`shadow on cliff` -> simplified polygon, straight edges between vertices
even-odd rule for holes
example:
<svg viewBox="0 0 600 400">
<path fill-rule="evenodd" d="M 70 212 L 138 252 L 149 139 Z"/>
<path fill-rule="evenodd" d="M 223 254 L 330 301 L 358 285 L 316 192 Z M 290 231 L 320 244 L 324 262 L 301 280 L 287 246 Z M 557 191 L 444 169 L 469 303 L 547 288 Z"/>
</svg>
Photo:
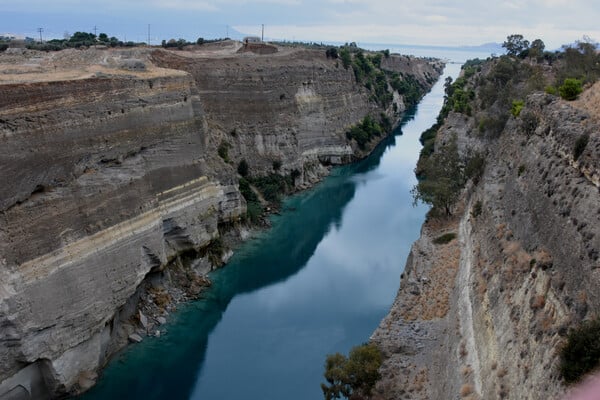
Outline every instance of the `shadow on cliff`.
<svg viewBox="0 0 600 400">
<path fill-rule="evenodd" d="M 129 398 L 160 399 L 189 399 L 193 392 L 205 360 L 209 337 L 220 321 L 233 298 L 242 294 L 252 292 L 288 279 L 299 272 L 308 262 L 318 245 L 329 231 L 340 226 L 345 208 L 353 198 L 360 181 L 357 177 L 375 170 L 387 148 L 395 145 L 397 135 L 402 134 L 399 128 L 375 148 L 369 157 L 353 164 L 335 169 L 327 179 L 312 190 L 297 195 L 285 202 L 283 215 L 273 217 L 273 227 L 240 248 L 226 267 L 212 274 L 213 286 L 204 294 L 203 299 L 183 306 L 167 326 L 168 335 L 158 338 L 148 338 L 142 343 L 129 348 L 108 366 L 100 383 L 81 399 Z M 413 117 L 414 112 L 408 112 L 403 124 Z"/>
</svg>

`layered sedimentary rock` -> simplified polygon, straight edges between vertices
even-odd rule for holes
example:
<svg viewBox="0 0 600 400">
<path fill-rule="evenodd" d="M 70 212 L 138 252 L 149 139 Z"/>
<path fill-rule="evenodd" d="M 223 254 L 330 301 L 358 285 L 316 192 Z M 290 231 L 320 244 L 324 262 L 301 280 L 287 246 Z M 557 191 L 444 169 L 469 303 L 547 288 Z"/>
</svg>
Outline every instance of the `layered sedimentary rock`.
<svg viewBox="0 0 600 400">
<path fill-rule="evenodd" d="M 209 118 L 210 127 L 221 134 L 221 140 L 231 146 L 229 153 L 234 161 L 246 159 L 252 172 L 266 173 L 272 170 L 273 161 L 281 161 L 283 171 L 300 170 L 305 181 L 313 181 L 323 175 L 322 164 L 338 164 L 350 161 L 365 154 L 345 137 L 347 129 L 369 114 L 377 116 L 384 111 L 396 123 L 405 109 L 402 97 L 395 93 L 396 112 L 391 106 L 384 110 L 369 98 L 370 94 L 362 85 L 356 82 L 352 68 L 344 69 L 340 61 L 328 58 L 320 51 L 284 49 L 280 52 L 268 57 L 251 54 L 205 59 L 195 57 L 191 54 L 177 55 L 165 52 L 155 52 L 152 59 L 159 66 L 187 71 L 193 76 Z M 430 87 L 441 72 L 442 64 L 438 61 L 411 58 L 413 65 L 395 64 L 389 69 L 401 71 L 423 83 L 423 87 Z M 392 54 L 389 60 L 409 58 Z"/>
<path fill-rule="evenodd" d="M 92 385 L 97 371 L 127 339 L 129 321 L 135 310 L 135 300 L 144 278 L 161 271 L 183 252 L 204 250 L 227 229 L 234 228 L 246 211 L 246 204 L 238 189 L 234 162 L 247 158 L 254 173 L 270 171 L 274 160 L 281 160 L 283 172 L 298 168 L 307 183 L 327 172 L 321 163 L 342 163 L 361 155 L 343 132 L 366 115 L 383 112 L 370 100 L 365 88 L 355 82 L 352 74 L 318 52 L 296 51 L 273 55 L 233 54 L 236 47 L 231 52 L 208 54 L 146 50 L 72 50 L 49 54 L 8 52 L 0 62 L 0 175 L 3 187 L 0 203 L 0 399 L 43 398 L 84 389 Z M 416 60 L 432 77 L 439 73 L 439 64 Z M 232 161 L 225 162 L 217 150 L 226 140 Z M 396 95 L 398 110 L 403 109 L 401 96 Z M 147 317 L 137 317 L 143 326 Z"/>
<path fill-rule="evenodd" d="M 597 113 L 550 95 L 538 92 L 528 96 L 520 116 L 509 118 L 503 131 L 491 137 L 484 134 L 475 117 L 451 112 L 438 133 L 435 144 L 440 144 L 456 134 L 460 152 L 479 151 L 485 155 L 485 171 L 477 184 L 468 183 L 452 217 L 428 220 L 410 254 L 396 301 L 390 313 L 371 338 L 382 346 L 387 358 L 382 369 L 383 379 L 378 388 L 378 398 L 406 398 L 561 399 L 567 389 L 559 373 L 559 353 L 569 329 L 594 316 L 600 305 L 600 230 L 600 122 Z M 458 236 L 448 244 L 434 244 L 433 240 L 449 232 Z M 577 141 L 584 136 L 590 138 L 581 152 L 575 150 Z M 586 95 L 599 91 L 596 85 Z"/>
</svg>

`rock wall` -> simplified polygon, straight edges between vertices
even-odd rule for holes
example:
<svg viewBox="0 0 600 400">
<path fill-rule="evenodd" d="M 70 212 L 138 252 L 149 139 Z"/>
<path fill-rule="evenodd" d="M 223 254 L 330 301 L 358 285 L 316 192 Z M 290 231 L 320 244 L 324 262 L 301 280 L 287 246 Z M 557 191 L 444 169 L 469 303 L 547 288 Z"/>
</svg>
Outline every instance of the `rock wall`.
<svg viewBox="0 0 600 400">
<path fill-rule="evenodd" d="M 475 117 L 451 112 L 438 132 L 436 143 L 442 143 L 455 134 L 463 156 L 470 150 L 483 151 L 486 161 L 485 172 L 478 184 L 468 183 L 452 218 L 429 218 L 411 252 L 396 301 L 390 313 L 371 338 L 380 344 L 386 357 L 376 398 L 559 399 L 567 390 L 559 374 L 559 351 L 570 328 L 595 315 L 600 305 L 600 264 L 598 250 L 600 246 L 600 119 L 555 96 L 535 93 L 529 96 L 519 117 L 510 117 L 502 132 L 495 138 L 485 137 Z M 589 135 L 589 142 L 578 158 L 574 156 L 575 142 L 583 135 Z M 432 240 L 448 232 L 456 233 L 458 238 L 448 244 L 434 245 Z M 414 308 L 433 300 L 433 315 Z M 441 293 L 448 293 L 449 303 L 437 301 Z"/>
<path fill-rule="evenodd" d="M 306 184 L 328 172 L 322 164 L 347 162 L 362 155 L 344 136 L 345 129 L 368 114 L 384 112 L 371 102 L 364 88 L 354 83 L 352 75 L 319 52 L 296 52 L 262 56 L 251 53 L 201 56 L 197 53 L 144 50 L 92 50 L 49 53 L 27 52 L 0 57 L 0 180 L 4 183 L 0 207 L 0 399 L 41 399 L 84 390 L 94 383 L 97 371 L 127 339 L 142 287 L 148 276 L 161 272 L 182 253 L 204 251 L 226 230 L 237 225 L 246 212 L 246 204 L 238 189 L 235 164 L 245 157 L 256 174 L 271 171 L 273 159 L 282 161 L 283 172 L 296 168 L 304 172 Z M 216 150 L 225 141 L 230 143 L 231 162 L 225 162 Z M 414 60 L 433 74 L 440 72 L 436 63 Z M 144 296 L 158 304 L 159 292 Z M 138 316 L 139 323 L 146 325 L 147 316 Z"/>
<path fill-rule="evenodd" d="M 0 375 L 3 380 L 23 369 L 40 371 L 47 388 L 26 390 L 58 392 L 76 387 L 83 372 L 94 371 L 115 349 L 109 346 L 119 308 L 125 304 L 148 273 L 161 268 L 182 251 L 205 247 L 218 233 L 217 226 L 220 222 L 235 221 L 245 212 L 245 203 L 238 191 L 230 168 L 217 158 L 206 155 L 207 135 L 203 110 L 189 76 L 181 72 L 168 77 L 142 79 L 138 77 L 89 79 L 0 86 L 0 129 L 2 141 L 0 173 L 5 184 L 1 204 L 0 254 L 1 258 L 0 322 L 2 326 L 0 342 Z M 0 385 L 0 394 L 15 387 L 10 381 Z"/>
</svg>

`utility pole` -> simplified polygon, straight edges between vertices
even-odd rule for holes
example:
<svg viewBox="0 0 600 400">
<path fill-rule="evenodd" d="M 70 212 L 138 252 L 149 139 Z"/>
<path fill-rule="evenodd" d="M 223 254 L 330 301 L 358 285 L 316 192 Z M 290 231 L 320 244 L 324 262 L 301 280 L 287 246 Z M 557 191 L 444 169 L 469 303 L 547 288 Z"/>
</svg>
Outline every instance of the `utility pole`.
<svg viewBox="0 0 600 400">
<path fill-rule="evenodd" d="M 39 32 L 40 36 L 40 45 L 43 41 L 42 35 L 43 29 L 43 27 L 42 29 L 41 27 L 36 30 Z"/>
<path fill-rule="evenodd" d="M 150 45 L 150 24 L 148 24 L 148 38 L 147 43 L 149 47 Z"/>
<path fill-rule="evenodd" d="M 262 24 L 262 28 L 261 41 L 264 42 L 264 24 Z"/>
<path fill-rule="evenodd" d="M 226 25 L 226 39 L 229 38 L 229 27 L 230 26 Z"/>
<path fill-rule="evenodd" d="M 95 25 L 93 29 L 94 29 L 94 34 L 97 38 L 97 26 Z"/>
</svg>

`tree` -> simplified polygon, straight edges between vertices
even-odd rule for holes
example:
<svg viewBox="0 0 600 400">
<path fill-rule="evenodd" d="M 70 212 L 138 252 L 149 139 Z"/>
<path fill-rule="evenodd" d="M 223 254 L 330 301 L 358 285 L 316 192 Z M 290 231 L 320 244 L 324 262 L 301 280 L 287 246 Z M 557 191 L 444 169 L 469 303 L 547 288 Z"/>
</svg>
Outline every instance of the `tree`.
<svg viewBox="0 0 600 400">
<path fill-rule="evenodd" d="M 337 59 L 338 57 L 338 53 L 337 48 L 333 47 L 329 47 L 326 51 L 326 57 L 328 58 Z"/>
<path fill-rule="evenodd" d="M 543 41 L 540 39 L 535 39 L 531 44 L 529 48 L 528 56 L 532 58 L 541 59 L 544 55 L 545 45 Z"/>
<path fill-rule="evenodd" d="M 342 63 L 345 69 L 348 69 L 351 64 L 352 59 L 349 51 L 345 48 L 344 48 L 340 50 L 339 55 L 342 61 Z"/>
<path fill-rule="evenodd" d="M 338 399 L 342 396 L 349 398 L 369 398 L 377 381 L 381 378 L 379 371 L 382 361 L 382 355 L 379 349 L 373 344 L 365 344 L 355 347 L 351 350 L 348 358 L 339 353 L 328 355 L 325 364 L 325 371 L 324 376 L 329 384 L 322 383 L 321 386 L 326 400 Z"/>
<path fill-rule="evenodd" d="M 512 56 L 518 57 L 522 57 L 526 56 L 529 49 L 529 40 L 524 39 L 523 35 L 519 34 L 513 34 L 508 36 L 506 41 L 501 45 L 506 49 L 507 55 Z"/>
<path fill-rule="evenodd" d="M 199 37 L 196 42 L 197 45 L 201 45 L 204 44 L 205 40 L 204 38 L 200 37 Z"/>
<path fill-rule="evenodd" d="M 109 39 L 106 33 L 100 33 L 98 37 L 98 40 L 105 43 L 109 42 Z"/>
<path fill-rule="evenodd" d="M 447 144 L 438 149 L 429 157 L 423 162 L 418 182 L 411 192 L 412 192 L 415 204 L 419 201 L 432 205 L 435 211 L 444 211 L 446 215 L 451 215 L 451 208 L 458 199 L 465 180 L 458 153 L 457 140 L 454 135 Z"/>
</svg>

